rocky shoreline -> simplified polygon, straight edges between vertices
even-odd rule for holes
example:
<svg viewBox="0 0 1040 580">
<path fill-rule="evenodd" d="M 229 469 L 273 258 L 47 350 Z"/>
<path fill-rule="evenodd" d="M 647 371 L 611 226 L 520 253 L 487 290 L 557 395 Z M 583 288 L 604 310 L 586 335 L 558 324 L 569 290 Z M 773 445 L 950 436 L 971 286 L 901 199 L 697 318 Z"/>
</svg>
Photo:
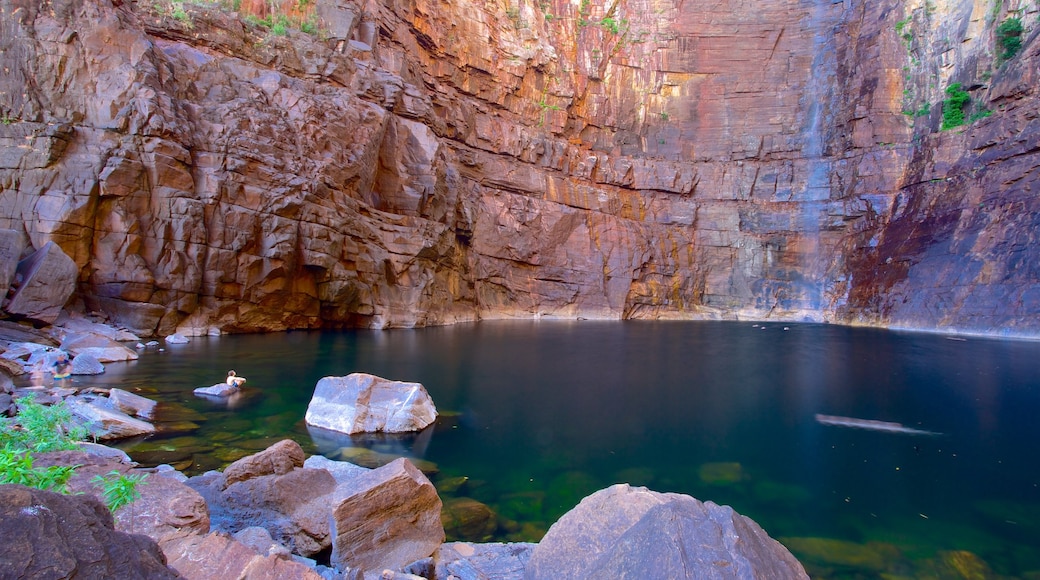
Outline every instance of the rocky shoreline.
<svg viewBox="0 0 1040 580">
<path fill-rule="evenodd" d="M 492 543 L 444 542 L 440 500 L 430 481 L 404 457 L 374 470 L 317 456 L 306 457 L 297 443 L 287 440 L 217 471 L 189 478 L 168 466 L 141 469 L 127 459 L 96 449 L 38 454 L 38 466 L 79 465 L 68 487 L 78 500 L 90 504 L 99 491 L 89 483 L 93 477 L 115 471 L 124 475 L 149 474 L 139 499 L 116 513 L 112 527 L 140 545 L 142 534 L 155 543 L 162 558 L 179 577 L 202 580 L 219 577 L 347 580 L 475 580 L 489 578 L 506 580 L 604 577 L 735 578 L 808 578 L 798 561 L 754 522 L 728 508 L 677 494 L 660 493 L 620 483 L 590 495 L 558 521 L 540 543 Z M 43 537 L 35 539 L 28 553 L 0 555 L 0 569 L 30 574 L 34 551 L 45 554 L 53 546 Z M 0 522 L 5 537 L 20 533 L 27 515 Z M 0 496 L 7 498 L 22 492 L 0 485 Z M 76 546 L 76 537 L 62 537 L 62 544 Z M 51 506 L 52 498 L 35 503 Z"/>
<path fill-rule="evenodd" d="M 753 522 L 725 506 L 618 484 L 591 495 L 554 525 L 540 543 L 491 543 L 445 542 L 444 506 L 432 482 L 409 460 L 402 457 L 375 469 L 306 454 L 296 441 L 285 440 L 218 470 L 189 478 L 168 464 L 144 469 L 119 450 L 94 443 L 82 443 L 79 450 L 33 454 L 36 467 L 77 466 L 67 488 L 73 499 L 5 484 L 0 491 L 12 503 L 100 514 L 100 520 L 60 519 L 81 522 L 52 537 L 31 535 L 41 521 L 26 521 L 28 506 L 0 524 L 6 536 L 25 533 L 35 538 L 25 551 L 0 557 L 0 568 L 26 576 L 41 554 L 65 550 L 88 537 L 95 542 L 101 529 L 112 546 L 111 533 L 127 532 L 136 559 L 119 561 L 146 577 L 164 577 L 153 568 L 166 562 L 173 577 L 207 579 L 216 577 L 435 580 L 614 577 L 631 572 L 643 577 L 699 578 L 721 570 L 725 577 L 806 578 L 803 568 L 789 552 Z M 0 323 L 1 408 L 15 422 L 19 399 L 29 396 L 38 404 L 64 403 L 74 419 L 100 442 L 153 433 L 154 401 L 118 388 L 77 390 L 41 375 L 62 352 L 72 356 L 73 374 L 85 372 L 77 361 L 90 361 L 89 372 L 104 372 L 104 363 L 137 358 L 137 352 L 122 341 L 136 342 L 138 348 L 162 348 L 161 344 L 144 345 L 133 334 L 81 317 L 63 314 L 45 331 L 8 322 Z M 142 497 L 117 512 L 110 523 L 92 498 L 101 499 L 93 478 L 114 472 L 126 476 L 150 476 L 139 488 Z M 327 385 L 311 419 L 327 413 L 336 396 Z M 66 558 L 63 564 L 83 573 L 103 564 Z M 437 414 L 420 396 L 417 404 L 426 426 Z M 104 575 L 128 576 L 115 560 L 103 563 Z M 385 389 L 385 380 L 358 374 L 360 383 Z M 595 547 L 589 547 L 589 530 L 594 530 Z M 402 383 L 410 393 L 422 385 Z M 352 377 L 335 381 L 340 389 Z M 385 393 L 365 398 L 387 400 Z M 142 545 L 142 534 L 155 543 Z"/>
</svg>

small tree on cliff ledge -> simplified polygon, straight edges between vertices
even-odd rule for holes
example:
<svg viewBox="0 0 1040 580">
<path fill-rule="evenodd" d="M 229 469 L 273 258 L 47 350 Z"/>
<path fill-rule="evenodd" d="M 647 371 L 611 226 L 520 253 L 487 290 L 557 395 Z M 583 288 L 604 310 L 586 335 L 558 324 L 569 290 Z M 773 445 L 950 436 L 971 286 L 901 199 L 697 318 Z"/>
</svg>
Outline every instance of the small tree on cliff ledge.
<svg viewBox="0 0 1040 580">
<path fill-rule="evenodd" d="M 941 129 L 944 130 L 951 129 L 965 124 L 965 108 L 970 102 L 970 96 L 967 91 L 962 90 L 960 82 L 949 85 L 945 91 L 948 97 L 942 103 L 942 113 L 943 119 Z"/>
</svg>

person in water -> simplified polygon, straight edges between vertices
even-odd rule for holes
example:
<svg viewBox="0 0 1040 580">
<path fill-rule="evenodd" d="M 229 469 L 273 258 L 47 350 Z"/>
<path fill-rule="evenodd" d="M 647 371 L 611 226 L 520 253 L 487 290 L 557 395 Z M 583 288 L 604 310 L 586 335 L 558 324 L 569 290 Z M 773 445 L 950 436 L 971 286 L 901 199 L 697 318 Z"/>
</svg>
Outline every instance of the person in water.
<svg viewBox="0 0 1040 580">
<path fill-rule="evenodd" d="M 71 374 L 71 368 L 72 364 L 64 352 L 60 352 L 57 358 L 53 364 L 53 378 L 57 381 L 62 381 L 68 379 Z"/>
<path fill-rule="evenodd" d="M 226 383 L 230 386 L 237 387 L 241 387 L 242 384 L 246 382 L 246 378 L 237 376 L 235 370 L 229 370 L 227 376 Z"/>
</svg>

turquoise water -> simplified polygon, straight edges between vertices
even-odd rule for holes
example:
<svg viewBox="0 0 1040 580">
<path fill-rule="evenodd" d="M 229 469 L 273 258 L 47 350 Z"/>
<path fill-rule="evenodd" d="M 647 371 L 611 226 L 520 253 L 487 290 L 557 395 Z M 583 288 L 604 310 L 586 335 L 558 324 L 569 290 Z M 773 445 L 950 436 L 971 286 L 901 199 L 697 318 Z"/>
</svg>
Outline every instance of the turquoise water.
<svg viewBox="0 0 1040 580">
<path fill-rule="evenodd" d="M 735 322 L 522 322 L 493 322 L 416 330 L 312 332 L 206 338 L 143 353 L 139 362 L 109 365 L 105 376 L 77 379 L 77 385 L 120 386 L 161 400 L 165 435 L 123 446 L 142 463 L 170 462 L 191 474 L 217 468 L 288 436 L 309 450 L 374 466 L 399 454 L 413 457 L 439 488 L 447 506 L 449 537 L 479 541 L 538 540 L 550 524 L 589 493 L 620 481 L 733 506 L 786 544 L 817 578 L 970 577 L 990 573 L 1025 579 L 1040 573 L 1040 465 L 1035 454 L 1040 435 L 1040 343 L 932 335 L 829 326 Z M 419 436 L 332 439 L 309 433 L 302 421 L 313 387 L 322 376 L 366 372 L 396 380 L 423 382 L 444 418 Z M 192 388 L 220 382 L 231 367 L 249 379 L 245 396 L 231 407 L 193 397 Z M 936 435 L 897 433 L 820 424 L 817 414 L 893 422 Z"/>
</svg>

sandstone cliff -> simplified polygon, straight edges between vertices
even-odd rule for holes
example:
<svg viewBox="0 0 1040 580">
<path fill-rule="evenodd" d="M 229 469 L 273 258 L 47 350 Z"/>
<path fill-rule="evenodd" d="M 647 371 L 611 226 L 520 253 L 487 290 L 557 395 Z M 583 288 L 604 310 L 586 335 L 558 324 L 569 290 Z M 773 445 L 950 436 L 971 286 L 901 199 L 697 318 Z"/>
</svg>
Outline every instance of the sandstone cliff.
<svg viewBox="0 0 1040 580">
<path fill-rule="evenodd" d="M 500 317 L 679 318 L 773 318 L 1036 334 L 1040 256 L 1029 244 L 1037 230 L 1038 203 L 1028 192 L 1037 173 L 1036 18 L 1033 3 L 956 0 L 775 0 L 698 3 L 650 0 L 361 1 L 243 3 L 106 0 L 0 0 L 0 227 L 22 231 L 29 250 L 54 240 L 78 266 L 77 302 L 145 334 L 253 331 L 340 326 L 415 326 Z M 970 88 L 975 109 L 995 113 L 964 128 L 940 132 L 942 90 L 953 81 Z M 997 67 L 995 25 L 1017 13 L 1027 27 L 1023 51 Z"/>
</svg>

